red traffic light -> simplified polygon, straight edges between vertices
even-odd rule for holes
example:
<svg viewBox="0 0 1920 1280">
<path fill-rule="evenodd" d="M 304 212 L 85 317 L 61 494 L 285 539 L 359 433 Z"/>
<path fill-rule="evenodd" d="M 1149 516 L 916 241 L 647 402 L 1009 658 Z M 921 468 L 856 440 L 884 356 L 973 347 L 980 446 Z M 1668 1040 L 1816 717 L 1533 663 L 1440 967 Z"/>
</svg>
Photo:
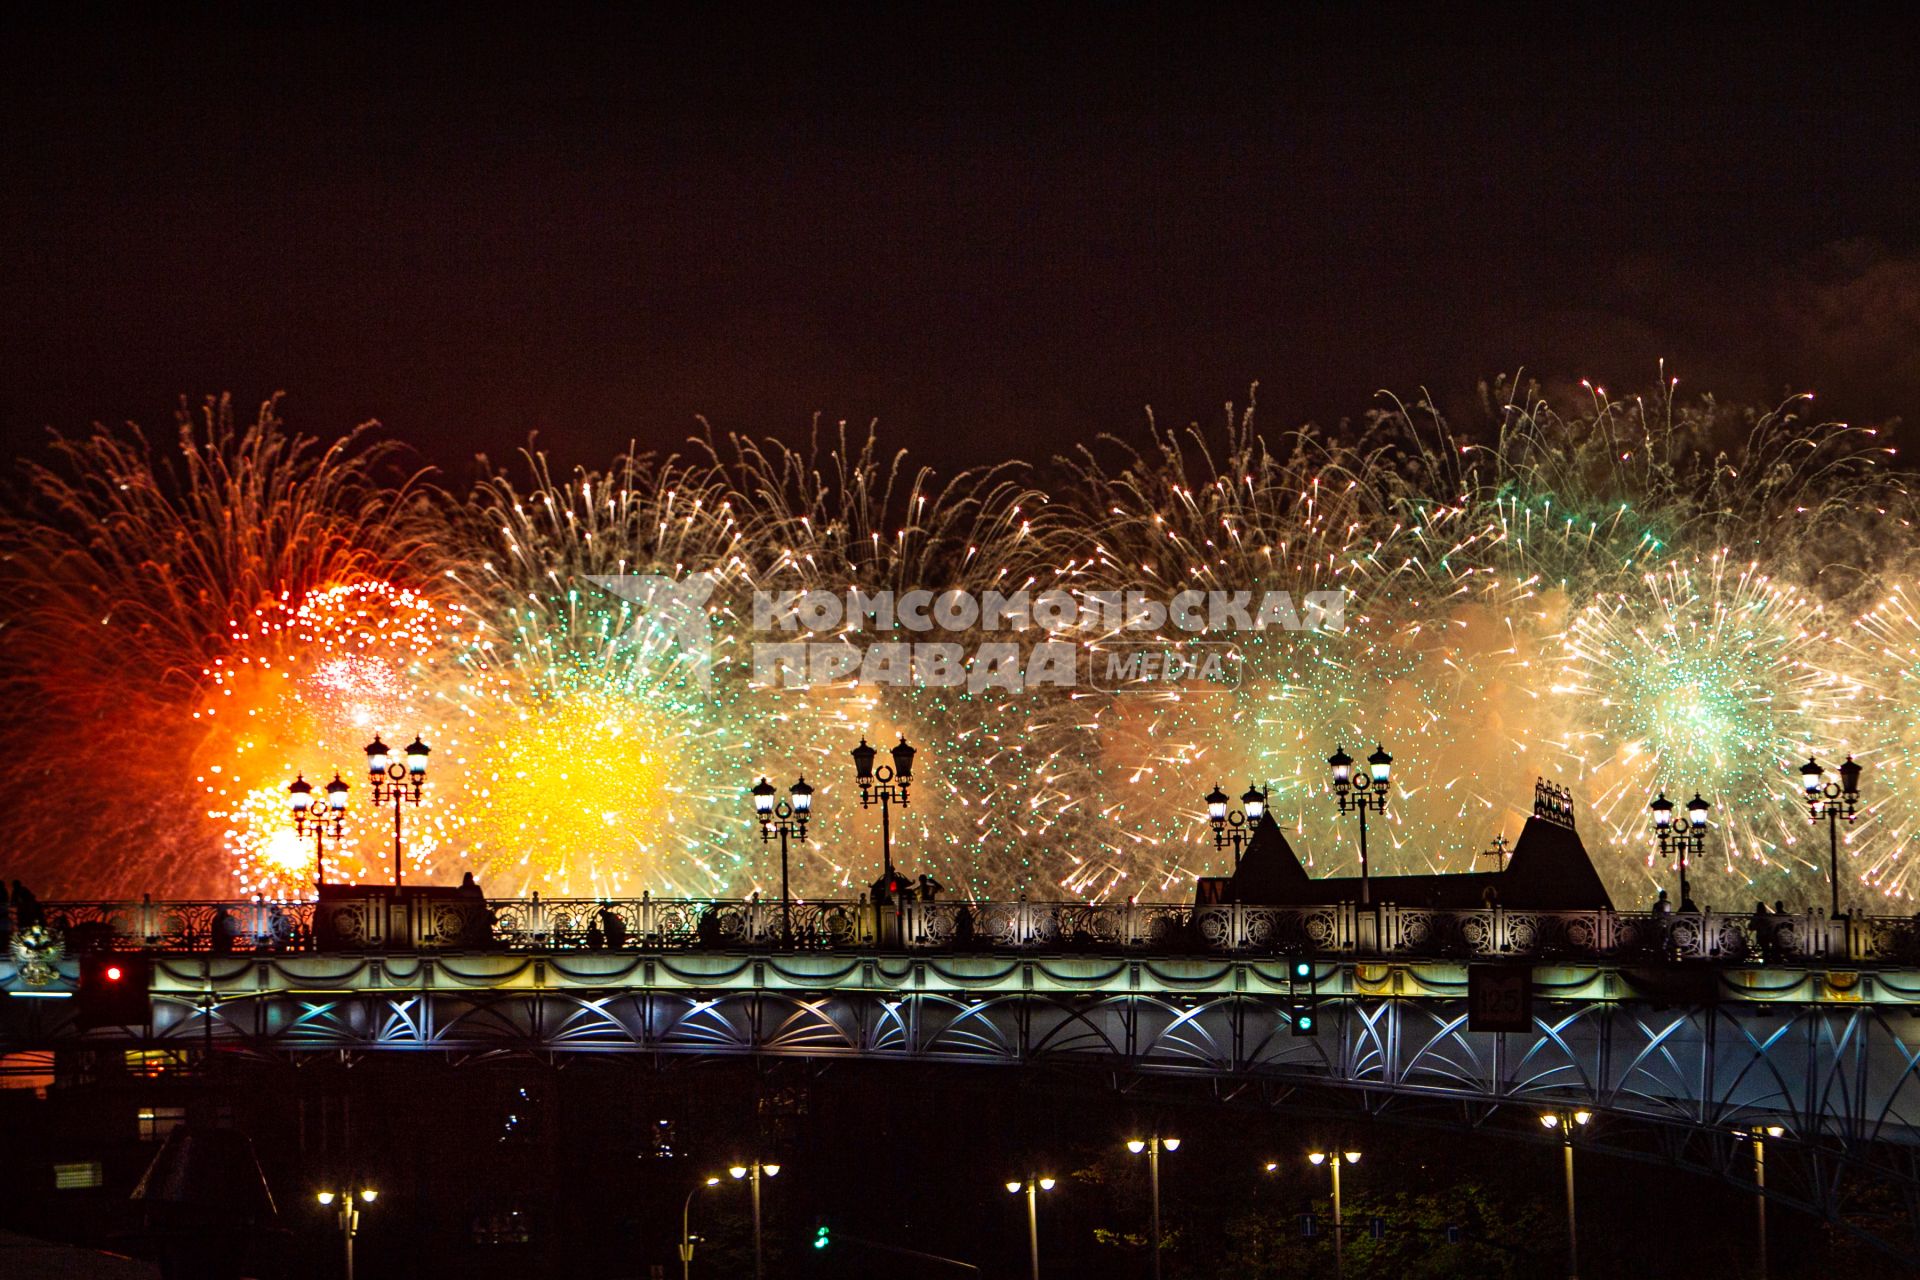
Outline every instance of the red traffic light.
<svg viewBox="0 0 1920 1280">
<path fill-rule="evenodd" d="M 139 1026 L 151 1022 L 150 991 L 152 983 L 152 966 L 147 957 L 123 954 L 113 955 L 87 954 L 80 958 L 75 1015 L 77 1025 L 83 1029 L 104 1026 Z"/>
</svg>

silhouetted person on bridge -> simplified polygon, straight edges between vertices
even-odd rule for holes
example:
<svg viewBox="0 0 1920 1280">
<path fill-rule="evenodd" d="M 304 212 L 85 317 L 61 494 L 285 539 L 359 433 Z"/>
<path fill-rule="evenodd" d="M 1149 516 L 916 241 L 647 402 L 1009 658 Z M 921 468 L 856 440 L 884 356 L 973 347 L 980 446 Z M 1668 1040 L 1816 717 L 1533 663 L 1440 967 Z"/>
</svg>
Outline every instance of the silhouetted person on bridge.
<svg viewBox="0 0 1920 1280">
<path fill-rule="evenodd" d="M 716 910 L 710 906 L 701 912 L 696 925 L 696 938 L 700 945 L 706 947 L 718 946 L 720 939 L 720 922 Z"/>
<path fill-rule="evenodd" d="M 1756 901 L 1755 910 L 1749 921 L 1749 927 L 1756 945 L 1762 958 L 1769 961 L 1775 958 L 1775 934 L 1776 922 L 1763 901 Z"/>
<path fill-rule="evenodd" d="M 484 894 L 471 871 L 463 872 L 463 878 L 456 891 L 460 896 L 484 901 Z"/>
<path fill-rule="evenodd" d="M 607 945 L 611 949 L 620 949 L 625 946 L 627 937 L 627 927 L 623 917 L 609 905 L 603 905 L 599 911 L 599 920 Z"/>
<path fill-rule="evenodd" d="M 217 909 L 211 923 L 210 950 L 216 954 L 228 954 L 232 952 L 238 932 L 238 923 L 226 907 L 222 906 Z"/>
</svg>

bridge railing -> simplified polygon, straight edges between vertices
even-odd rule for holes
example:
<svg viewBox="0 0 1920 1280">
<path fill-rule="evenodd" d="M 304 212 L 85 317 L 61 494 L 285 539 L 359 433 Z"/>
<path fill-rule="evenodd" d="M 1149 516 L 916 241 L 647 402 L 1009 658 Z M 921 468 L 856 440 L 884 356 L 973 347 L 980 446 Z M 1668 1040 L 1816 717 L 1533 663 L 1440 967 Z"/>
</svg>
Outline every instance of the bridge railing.
<svg viewBox="0 0 1920 1280">
<path fill-rule="evenodd" d="M 1819 911 L 1758 917 L 1718 913 L 1546 912 L 1491 907 L 1469 910 L 1341 903 L 1317 906 L 937 900 L 881 904 L 858 900 L 795 901 L 786 909 L 776 900 L 541 898 L 440 902 L 401 909 L 370 893 L 366 903 L 350 900 L 328 905 L 335 915 L 317 923 L 315 904 L 232 901 L 54 902 L 40 911 L 69 952 L 109 948 L 242 953 L 334 949 L 680 950 L 702 948 L 1045 952 L 1110 951 L 1174 954 L 1379 956 L 1385 958 L 1689 961 L 1736 964 L 1824 962 L 1875 965 L 1920 965 L 1920 921 L 1907 917 L 1827 917 Z"/>
</svg>

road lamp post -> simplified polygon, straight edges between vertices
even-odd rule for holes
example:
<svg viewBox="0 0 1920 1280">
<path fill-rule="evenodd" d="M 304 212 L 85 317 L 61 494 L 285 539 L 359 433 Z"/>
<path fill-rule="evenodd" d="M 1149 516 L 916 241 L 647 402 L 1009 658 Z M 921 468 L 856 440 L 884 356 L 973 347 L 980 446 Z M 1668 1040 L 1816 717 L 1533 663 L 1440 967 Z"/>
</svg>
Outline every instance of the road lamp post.
<svg viewBox="0 0 1920 1280">
<path fill-rule="evenodd" d="M 369 777 L 373 791 L 372 799 L 375 804 L 391 803 L 394 811 L 394 885 L 397 890 L 402 884 L 402 807 L 406 802 L 417 806 L 421 801 L 430 748 L 418 736 L 404 749 L 405 763 L 392 760 L 389 749 L 377 734 L 374 741 L 365 747 Z"/>
<path fill-rule="evenodd" d="M 736 1180 L 747 1180 L 750 1186 L 754 1240 L 754 1280 L 764 1280 L 764 1257 L 763 1250 L 761 1185 L 762 1175 L 769 1178 L 777 1176 L 782 1166 L 777 1163 L 763 1163 L 757 1160 L 750 1164 L 737 1164 L 729 1168 L 730 1175 Z"/>
<path fill-rule="evenodd" d="M 289 785 L 290 805 L 297 835 L 303 838 L 311 832 L 316 844 L 316 889 L 325 888 L 324 849 L 326 840 L 333 839 L 337 853 L 344 836 L 344 816 L 347 806 L 349 788 L 336 771 L 335 778 L 325 786 L 323 806 L 316 810 L 313 805 L 313 787 L 304 781 L 303 775 L 297 775 L 294 783 Z"/>
<path fill-rule="evenodd" d="M 1856 820 L 1863 768 L 1849 754 L 1839 770 L 1840 783 L 1826 782 L 1824 768 L 1813 757 L 1799 770 L 1811 821 L 1817 823 L 1823 815 L 1828 821 L 1830 852 L 1831 916 L 1837 918 L 1841 912 L 1837 849 L 1838 845 L 1837 824 L 1843 818 L 1850 823 Z"/>
<path fill-rule="evenodd" d="M 1342 1164 L 1357 1164 L 1362 1152 L 1349 1150 L 1340 1152 L 1311 1151 L 1308 1156 L 1309 1162 L 1316 1167 L 1325 1164 L 1331 1165 L 1332 1179 L 1333 1234 L 1337 1278 L 1344 1276 L 1343 1247 L 1343 1215 L 1340 1171 Z"/>
<path fill-rule="evenodd" d="M 701 1190 L 718 1185 L 721 1180 L 716 1176 L 710 1176 L 692 1188 L 683 1202 L 683 1208 L 679 1248 L 679 1257 L 682 1264 L 683 1280 L 690 1280 L 690 1266 L 694 1251 L 693 1237 L 690 1233 L 690 1207 L 692 1198 Z"/>
<path fill-rule="evenodd" d="M 1025 1191 L 1028 1226 L 1030 1269 L 1030 1280 L 1039 1280 L 1040 1273 L 1037 1225 L 1037 1192 L 1050 1191 L 1057 1183 L 1053 1177 L 1030 1174 L 1023 1180 L 1015 1179 L 1006 1182 L 1006 1189 L 1015 1195 Z"/>
<path fill-rule="evenodd" d="M 1541 1122 L 1549 1131 L 1557 1131 L 1563 1139 L 1563 1157 L 1568 1246 L 1566 1280 L 1578 1280 L 1576 1211 L 1574 1169 L 1574 1140 L 1576 1132 L 1586 1126 L 1592 1119 L 1591 1112 L 1581 1109 L 1570 1112 L 1548 1112 L 1541 1115 Z"/>
<path fill-rule="evenodd" d="M 1152 1275 L 1158 1280 L 1161 1274 L 1161 1229 L 1159 1179 L 1159 1158 L 1162 1151 L 1172 1152 L 1178 1149 L 1181 1140 L 1173 1137 L 1162 1138 L 1157 1133 L 1147 1138 L 1129 1140 L 1126 1145 L 1130 1153 L 1138 1155 L 1144 1153 L 1148 1156 L 1149 1168 L 1151 1214 L 1150 1219 L 1150 1245 L 1152 1256 Z"/>
<path fill-rule="evenodd" d="M 1769 1273 L 1769 1249 L 1766 1204 L 1765 1140 L 1781 1138 L 1785 1131 L 1781 1126 L 1774 1125 L 1747 1131 L 1736 1130 L 1736 1135 L 1745 1138 L 1752 1143 L 1754 1162 L 1757 1258 L 1758 1263 L 1757 1272 L 1758 1280 L 1767 1280 Z"/>
<path fill-rule="evenodd" d="M 1710 805 L 1698 792 L 1686 805 L 1687 822 L 1684 828 L 1676 829 L 1674 825 L 1674 805 L 1661 791 L 1649 806 L 1661 858 L 1675 856 L 1679 872 L 1682 911 L 1694 911 L 1687 879 L 1687 870 L 1692 856 L 1697 856 L 1703 849 Z"/>
<path fill-rule="evenodd" d="M 1359 820 L 1359 839 L 1361 882 L 1360 903 L 1370 904 L 1370 883 L 1367 844 L 1367 816 L 1369 811 L 1385 814 L 1392 758 L 1380 745 L 1367 759 L 1368 771 L 1355 776 L 1354 761 L 1340 746 L 1328 760 L 1332 773 L 1332 783 L 1338 803 L 1338 813 L 1358 812 Z"/>
<path fill-rule="evenodd" d="M 358 1228 L 362 1204 L 372 1204 L 377 1198 L 378 1192 L 370 1187 L 340 1192 L 320 1190 L 315 1197 L 322 1207 L 331 1207 L 337 1203 L 336 1220 L 342 1232 L 346 1280 L 354 1280 L 354 1241 Z"/>
<path fill-rule="evenodd" d="M 1233 846 L 1236 871 L 1240 865 L 1244 845 L 1250 840 L 1252 831 L 1257 827 L 1265 811 L 1266 794 L 1251 783 L 1248 790 L 1241 798 L 1243 810 L 1229 810 L 1229 796 L 1218 785 L 1205 797 L 1216 849 Z"/>
<path fill-rule="evenodd" d="M 755 811 L 760 823 L 763 843 L 771 841 L 777 833 L 780 842 L 781 864 L 781 900 L 784 946 L 792 945 L 791 904 L 789 881 L 789 836 L 805 842 L 814 789 L 801 777 L 789 789 L 790 799 L 776 802 L 775 789 L 764 775 L 751 793 Z"/>
</svg>

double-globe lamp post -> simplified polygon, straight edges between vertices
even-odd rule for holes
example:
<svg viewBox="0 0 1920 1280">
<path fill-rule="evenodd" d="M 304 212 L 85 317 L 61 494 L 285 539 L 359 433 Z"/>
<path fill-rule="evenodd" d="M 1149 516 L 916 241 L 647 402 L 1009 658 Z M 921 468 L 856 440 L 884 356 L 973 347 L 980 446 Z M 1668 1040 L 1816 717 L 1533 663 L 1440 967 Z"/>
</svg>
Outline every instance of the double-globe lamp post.
<svg viewBox="0 0 1920 1280">
<path fill-rule="evenodd" d="M 300 773 L 288 789 L 296 833 L 301 839 L 311 833 L 316 843 L 316 889 L 323 888 L 326 884 L 324 862 L 326 840 L 332 839 L 337 853 L 344 836 L 344 816 L 347 808 L 349 787 L 336 772 L 334 779 L 324 787 L 324 802 L 318 810 L 314 808 L 313 788 Z"/>
<path fill-rule="evenodd" d="M 374 1203 L 379 1193 L 370 1187 L 342 1192 L 323 1190 L 316 1194 L 317 1202 L 325 1208 L 337 1204 L 336 1219 L 343 1237 L 346 1280 L 354 1280 L 354 1238 L 359 1227 L 360 1205 Z"/>
<path fill-rule="evenodd" d="M 1250 839 L 1265 812 L 1266 794 L 1252 783 L 1241 798 L 1243 810 L 1229 810 L 1230 798 L 1218 784 L 1205 798 L 1216 849 L 1232 844 L 1236 869 L 1240 866 L 1244 846 Z"/>
<path fill-rule="evenodd" d="M 1337 1278 L 1344 1276 L 1343 1245 L 1344 1228 L 1341 1181 L 1341 1164 L 1357 1164 L 1362 1153 L 1355 1150 L 1334 1152 L 1315 1151 L 1308 1154 L 1308 1161 L 1316 1167 L 1326 1163 L 1331 1169 L 1334 1248 Z"/>
<path fill-rule="evenodd" d="M 782 1166 L 777 1163 L 764 1163 L 757 1160 L 749 1164 L 737 1164 L 730 1167 L 729 1175 L 736 1180 L 749 1180 L 751 1199 L 754 1242 L 754 1280 L 764 1280 L 764 1263 L 761 1200 L 761 1182 L 763 1174 L 769 1178 L 777 1176 Z"/>
<path fill-rule="evenodd" d="M 1130 1139 L 1126 1145 L 1129 1152 L 1136 1155 L 1147 1154 L 1149 1163 L 1150 1199 L 1150 1245 L 1152 1260 L 1152 1273 L 1156 1280 L 1161 1276 L 1161 1226 L 1159 1180 L 1159 1158 L 1162 1151 L 1170 1152 L 1177 1151 L 1181 1140 L 1174 1137 L 1162 1137 L 1157 1133 L 1147 1138 Z"/>
<path fill-rule="evenodd" d="M 763 843 L 770 842 L 777 834 L 780 842 L 781 864 L 781 899 L 783 944 L 790 947 L 792 942 L 791 903 L 789 880 L 789 837 L 805 842 L 814 789 L 801 776 L 789 789 L 789 799 L 776 801 L 776 791 L 764 775 L 751 791 L 754 808 L 760 824 Z"/>
<path fill-rule="evenodd" d="M 1828 821 L 1830 850 L 1831 918 L 1841 914 L 1840 883 L 1838 872 L 1838 823 L 1842 818 L 1850 823 L 1856 820 L 1863 767 L 1849 754 L 1839 770 L 1840 782 L 1827 782 L 1824 768 L 1812 757 L 1799 770 L 1811 821 L 1817 823 L 1823 815 Z"/>
<path fill-rule="evenodd" d="M 1024 1179 L 1008 1180 L 1005 1185 L 1008 1192 L 1015 1194 L 1025 1193 L 1028 1225 L 1030 1272 L 1031 1280 L 1039 1280 L 1040 1274 L 1038 1237 L 1037 1230 L 1037 1192 L 1050 1191 L 1057 1183 L 1052 1176 L 1030 1174 Z"/>
<path fill-rule="evenodd" d="M 1694 911 L 1687 879 L 1687 871 L 1691 858 L 1700 854 L 1703 850 L 1710 804 L 1698 793 L 1686 803 L 1687 821 L 1683 829 L 1674 826 L 1675 806 L 1661 791 L 1649 806 L 1661 858 L 1672 856 L 1676 859 L 1679 873 L 1680 907 L 1682 911 Z"/>
<path fill-rule="evenodd" d="M 904 809 L 908 807 L 912 765 L 916 752 L 903 737 L 889 752 L 893 762 L 891 769 L 887 765 L 874 766 L 878 751 L 868 744 L 864 737 L 852 752 L 862 808 L 869 808 L 878 803 L 882 811 L 883 876 L 876 894 L 884 891 L 889 901 L 897 898 L 899 890 L 892 863 L 889 806 L 896 803 Z"/>
<path fill-rule="evenodd" d="M 1341 815 L 1356 811 L 1359 816 L 1359 845 L 1361 878 L 1360 903 L 1370 904 L 1370 885 L 1367 843 L 1367 812 L 1385 813 L 1392 758 L 1380 744 L 1367 760 L 1368 770 L 1356 776 L 1354 770 L 1355 761 L 1340 746 L 1328 760 L 1332 773 L 1332 783 Z"/>
<path fill-rule="evenodd" d="M 397 890 L 402 884 L 402 805 L 408 803 L 418 806 L 421 802 L 430 749 L 418 735 L 404 750 L 405 762 L 392 760 L 390 750 L 377 734 L 374 740 L 364 748 L 374 804 L 392 803 L 394 811 L 394 885 Z"/>
<path fill-rule="evenodd" d="M 1544 1113 L 1540 1117 L 1542 1125 L 1550 1131 L 1557 1131 L 1563 1139 L 1563 1152 L 1565 1202 L 1567 1221 L 1567 1280 L 1578 1280 L 1578 1259 L 1574 1166 L 1574 1141 L 1576 1133 L 1592 1120 L 1591 1112 L 1581 1109 L 1568 1112 L 1553 1111 Z"/>
</svg>

